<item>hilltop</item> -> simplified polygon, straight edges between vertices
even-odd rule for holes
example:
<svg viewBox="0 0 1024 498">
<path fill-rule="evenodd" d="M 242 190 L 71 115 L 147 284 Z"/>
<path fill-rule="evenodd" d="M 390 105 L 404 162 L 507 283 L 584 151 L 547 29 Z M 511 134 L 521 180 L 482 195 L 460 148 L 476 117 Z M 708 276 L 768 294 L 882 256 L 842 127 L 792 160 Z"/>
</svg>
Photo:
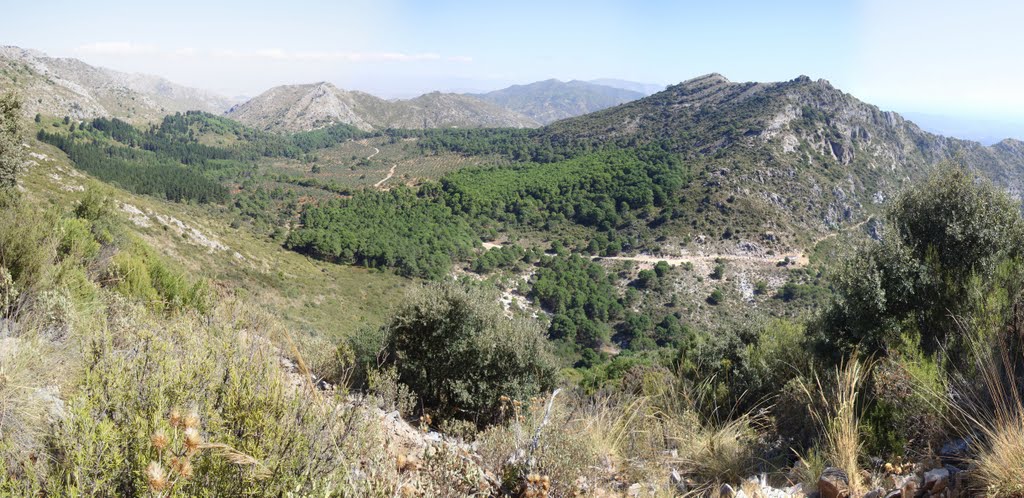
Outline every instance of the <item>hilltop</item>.
<svg viewBox="0 0 1024 498">
<path fill-rule="evenodd" d="M 538 126 L 532 119 L 470 96 L 436 92 L 405 100 L 385 100 L 363 92 L 342 90 L 327 82 L 309 84 L 277 86 L 244 103 L 233 107 L 225 115 L 242 123 L 264 130 L 287 132 L 305 131 L 333 124 L 348 124 L 365 131 L 392 128 L 414 129 L 452 127 L 502 127 L 521 128 Z"/>
<path fill-rule="evenodd" d="M 644 97 L 646 93 L 576 80 L 565 82 L 553 79 L 523 85 L 515 85 L 502 89 L 473 96 L 525 115 L 544 125 L 561 119 L 587 114 Z"/>
<path fill-rule="evenodd" d="M 179 85 L 157 76 L 125 73 L 90 65 L 74 58 L 55 58 L 38 51 L 3 45 L 0 49 L 0 91 L 15 90 L 22 96 L 24 114 L 29 117 L 37 113 L 52 116 L 67 116 L 77 119 L 100 117 L 115 117 L 137 123 L 156 121 L 164 115 L 191 110 L 221 113 L 232 105 L 229 99 L 209 92 Z"/>
<path fill-rule="evenodd" d="M 908 181 L 923 176 L 937 163 L 960 157 L 1016 195 L 1021 193 L 1023 156 L 1013 140 L 989 147 L 973 142 L 930 134 L 894 112 L 887 112 L 836 89 L 826 81 L 800 77 L 790 81 L 774 83 L 735 83 L 716 73 L 682 82 L 654 95 L 610 109 L 554 123 L 531 135 L 536 147 L 564 156 L 608 147 L 627 148 L 650 143 L 677 154 L 696 165 L 701 184 L 696 185 L 713 205 L 736 204 L 754 206 L 765 212 L 773 225 L 793 225 L 819 233 L 870 215 Z"/>
</svg>

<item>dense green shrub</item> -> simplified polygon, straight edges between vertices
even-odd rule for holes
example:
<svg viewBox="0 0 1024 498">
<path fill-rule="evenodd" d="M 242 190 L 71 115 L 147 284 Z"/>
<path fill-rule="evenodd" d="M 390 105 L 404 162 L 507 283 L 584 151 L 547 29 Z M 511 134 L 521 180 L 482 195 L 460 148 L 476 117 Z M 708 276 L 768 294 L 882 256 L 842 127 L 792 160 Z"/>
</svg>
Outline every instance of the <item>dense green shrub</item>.
<svg viewBox="0 0 1024 498">
<path fill-rule="evenodd" d="M 19 170 L 22 166 L 23 151 L 21 145 L 22 138 L 21 103 L 13 93 L 5 93 L 0 99 L 0 190 L 12 189 L 16 184 Z"/>
<path fill-rule="evenodd" d="M 450 283 L 428 285 L 416 291 L 385 327 L 387 338 L 388 363 L 397 367 L 400 382 L 409 385 L 417 395 L 425 409 L 440 414 L 442 418 L 454 417 L 471 420 L 481 425 L 491 422 L 498 416 L 499 401 L 502 396 L 523 400 L 535 395 L 551 385 L 554 373 L 553 362 L 537 322 L 519 317 L 507 318 L 493 295 L 476 288 L 466 288 Z"/>
<path fill-rule="evenodd" d="M 1002 262 L 1019 256 L 1024 228 L 1018 206 L 1004 192 L 958 168 L 947 168 L 936 174 L 926 183 L 903 193 L 889 210 L 888 219 L 891 227 L 882 243 L 861 250 L 834 278 L 835 298 L 814 329 L 819 351 L 832 357 L 847 355 L 857 348 L 866 353 L 884 353 L 899 345 L 904 332 L 919 337 L 921 346 L 931 353 L 945 345 L 952 351 L 963 350 L 957 324 L 952 315 L 971 322 L 972 295 L 985 295 L 992 285 L 996 270 Z"/>
<path fill-rule="evenodd" d="M 136 242 L 116 254 L 112 259 L 104 275 L 104 281 L 114 289 L 131 298 L 140 300 L 154 309 L 171 311 L 190 308 L 203 312 L 209 309 L 209 291 L 204 280 L 189 282 L 181 272 L 172 268 L 147 247 Z"/>
</svg>

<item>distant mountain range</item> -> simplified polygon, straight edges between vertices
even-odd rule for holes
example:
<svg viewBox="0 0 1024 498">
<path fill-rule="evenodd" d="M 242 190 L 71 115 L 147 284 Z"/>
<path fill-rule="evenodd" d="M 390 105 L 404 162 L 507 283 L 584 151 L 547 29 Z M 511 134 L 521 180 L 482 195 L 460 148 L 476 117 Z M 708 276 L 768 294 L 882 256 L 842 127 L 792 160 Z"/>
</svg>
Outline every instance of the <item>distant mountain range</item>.
<svg viewBox="0 0 1024 498">
<path fill-rule="evenodd" d="M 25 116 L 40 114 L 77 118 L 114 117 L 137 123 L 157 121 L 166 114 L 189 110 L 200 110 L 227 116 L 260 129 L 278 131 L 300 131 L 335 123 L 348 123 L 363 129 L 443 127 L 535 127 L 624 105 L 628 111 L 630 103 L 665 90 L 661 85 L 614 79 L 563 82 L 553 79 L 476 94 L 431 93 L 407 100 L 385 100 L 363 92 L 341 90 L 328 83 L 318 83 L 275 87 L 244 103 L 206 91 L 179 85 L 158 76 L 126 73 L 90 65 L 76 59 L 51 57 L 38 51 L 11 46 L 0 46 L 0 91 L 15 89 L 22 95 Z M 1016 150 L 1015 141 L 1001 142 L 1006 137 L 1024 138 L 1024 123 L 907 113 L 908 117 L 920 125 L 919 131 L 977 141 L 983 144 Z"/>
<path fill-rule="evenodd" d="M 265 130 L 290 132 L 308 130 L 336 123 L 349 124 L 363 130 L 394 128 L 484 127 L 504 127 L 521 128 L 538 126 L 537 122 L 523 115 L 471 96 L 436 92 L 405 100 L 385 100 L 363 92 L 342 90 L 327 82 L 309 84 L 289 85 L 274 87 L 246 102 L 230 109 L 226 115 L 245 124 Z"/>
<path fill-rule="evenodd" d="M 24 113 L 30 116 L 38 113 L 55 116 L 67 116 L 78 119 L 97 117 L 116 117 L 133 122 L 155 121 L 170 113 L 189 110 L 200 110 L 216 113 L 224 112 L 233 104 L 229 99 L 212 93 L 175 84 L 157 76 L 131 74 L 93 66 L 72 58 L 54 58 L 38 51 L 3 45 L 0 49 L 0 90 L 15 89 L 22 95 Z"/>
<path fill-rule="evenodd" d="M 558 120 L 590 113 L 644 97 L 646 93 L 576 80 L 565 82 L 552 79 L 524 85 L 514 85 L 507 88 L 473 96 L 524 115 L 542 124 L 547 124 Z"/>
</svg>

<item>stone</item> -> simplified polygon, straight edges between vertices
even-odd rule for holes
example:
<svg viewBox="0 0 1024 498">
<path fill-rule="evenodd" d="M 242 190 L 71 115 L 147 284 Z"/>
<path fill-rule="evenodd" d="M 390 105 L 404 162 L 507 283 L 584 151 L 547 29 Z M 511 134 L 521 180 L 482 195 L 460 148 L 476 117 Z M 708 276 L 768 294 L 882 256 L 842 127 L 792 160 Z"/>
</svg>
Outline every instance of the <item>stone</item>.
<svg viewBox="0 0 1024 498">
<path fill-rule="evenodd" d="M 937 468 L 924 473 L 924 489 L 929 493 L 933 495 L 941 493 L 948 488 L 950 473 L 946 468 Z"/>
<path fill-rule="evenodd" d="M 724 484 L 720 487 L 719 494 L 720 498 L 735 498 L 736 494 L 733 488 L 728 484 Z"/>
<path fill-rule="evenodd" d="M 955 439 L 947 442 L 942 446 L 939 452 L 940 461 L 944 464 L 960 465 L 964 463 L 967 459 L 973 443 L 973 438 L 969 437 Z"/>
<path fill-rule="evenodd" d="M 843 470 L 833 467 L 827 467 L 818 479 L 818 488 L 820 492 L 821 498 L 849 498 L 849 479 L 847 475 Z"/>
<path fill-rule="evenodd" d="M 863 498 L 883 498 L 886 492 L 883 488 L 876 488 L 864 494 Z"/>
<path fill-rule="evenodd" d="M 913 477 L 911 477 L 904 480 L 900 485 L 901 493 L 902 498 L 916 498 L 920 487 L 918 480 Z"/>
<path fill-rule="evenodd" d="M 949 479 L 948 490 L 951 497 L 967 496 L 964 480 L 965 474 L 963 470 L 955 466 L 947 464 L 944 468 L 948 471 L 950 476 Z"/>
<path fill-rule="evenodd" d="M 676 469 L 672 469 L 670 476 L 670 483 L 675 487 L 676 491 L 683 494 L 687 494 L 688 487 L 685 480 L 681 475 Z"/>
</svg>

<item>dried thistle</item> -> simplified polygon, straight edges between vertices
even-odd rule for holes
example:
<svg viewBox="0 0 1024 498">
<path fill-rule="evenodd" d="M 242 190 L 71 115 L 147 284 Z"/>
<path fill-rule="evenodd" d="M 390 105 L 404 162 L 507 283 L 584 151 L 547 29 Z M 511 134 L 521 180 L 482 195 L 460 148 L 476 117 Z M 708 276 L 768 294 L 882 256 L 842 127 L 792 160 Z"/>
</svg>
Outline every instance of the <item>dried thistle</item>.
<svg viewBox="0 0 1024 498">
<path fill-rule="evenodd" d="M 163 451 L 167 447 L 169 443 L 169 439 L 163 429 L 159 429 L 152 434 L 150 439 L 152 447 L 159 451 Z"/>
<path fill-rule="evenodd" d="M 182 424 L 182 415 L 180 409 L 176 407 L 171 409 L 169 416 L 169 422 L 171 426 L 177 428 L 181 428 Z"/>
<path fill-rule="evenodd" d="M 193 476 L 193 468 L 189 459 L 184 457 L 180 458 L 175 457 L 171 462 L 171 470 L 183 478 L 187 479 Z"/>
<path fill-rule="evenodd" d="M 159 492 L 165 489 L 169 486 L 168 476 L 162 466 L 154 461 L 147 466 L 146 473 L 148 484 L 151 490 Z"/>
<path fill-rule="evenodd" d="M 196 409 L 192 409 L 184 418 L 183 424 L 187 428 L 199 428 L 200 424 L 200 417 Z"/>
<path fill-rule="evenodd" d="M 193 427 L 190 427 L 184 430 L 184 445 L 189 454 L 195 453 L 199 448 L 202 443 L 202 438 L 197 429 Z"/>
</svg>

